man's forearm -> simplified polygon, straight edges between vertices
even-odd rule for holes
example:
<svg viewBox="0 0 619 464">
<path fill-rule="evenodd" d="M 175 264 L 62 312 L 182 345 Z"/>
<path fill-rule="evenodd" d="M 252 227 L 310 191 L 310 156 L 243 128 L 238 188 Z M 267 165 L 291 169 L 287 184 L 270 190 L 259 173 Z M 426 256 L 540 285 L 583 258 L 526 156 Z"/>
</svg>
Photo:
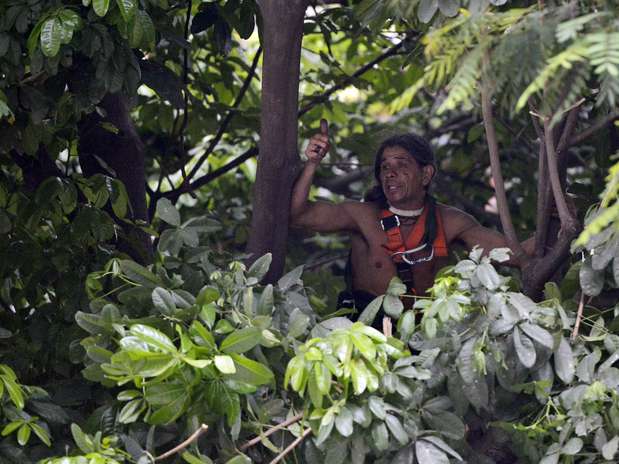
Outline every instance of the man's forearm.
<svg viewBox="0 0 619 464">
<path fill-rule="evenodd" d="M 292 195 L 290 215 L 292 225 L 296 224 L 304 212 L 308 208 L 309 204 L 308 198 L 309 194 L 317 167 L 317 164 L 307 161 L 294 185 Z"/>
</svg>

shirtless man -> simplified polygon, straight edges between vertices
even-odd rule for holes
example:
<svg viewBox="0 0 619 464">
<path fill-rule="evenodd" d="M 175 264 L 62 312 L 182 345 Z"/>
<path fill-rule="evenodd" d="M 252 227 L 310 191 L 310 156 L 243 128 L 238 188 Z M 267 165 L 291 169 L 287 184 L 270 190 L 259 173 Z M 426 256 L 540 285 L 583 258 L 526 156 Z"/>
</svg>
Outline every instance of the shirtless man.
<svg viewBox="0 0 619 464">
<path fill-rule="evenodd" d="M 477 245 L 486 250 L 507 246 L 504 236 L 498 232 L 481 226 L 473 217 L 456 208 L 437 203 L 426 193 L 436 171 L 433 150 L 423 138 L 409 133 L 384 140 L 376 155 L 375 168 L 378 198 L 370 202 L 347 201 L 339 204 L 308 201 L 308 195 L 317 167 L 329 149 L 328 124 L 322 119 L 320 132 L 311 138 L 305 152 L 308 160 L 294 186 L 291 205 L 291 225 L 317 232 L 345 232 L 351 235 L 354 306 L 360 312 L 375 296 L 384 294 L 392 277 L 399 275 L 409 289 L 408 293 L 422 295 L 432 285 L 437 271 L 447 264 L 447 249 L 457 241 L 470 249 Z"/>
</svg>

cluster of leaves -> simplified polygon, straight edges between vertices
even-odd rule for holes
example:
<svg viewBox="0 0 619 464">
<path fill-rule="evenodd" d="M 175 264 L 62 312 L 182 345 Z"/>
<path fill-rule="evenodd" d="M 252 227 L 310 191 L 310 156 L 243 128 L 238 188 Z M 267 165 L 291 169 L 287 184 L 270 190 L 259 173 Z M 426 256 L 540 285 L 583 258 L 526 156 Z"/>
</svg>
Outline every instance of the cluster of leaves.
<svg viewBox="0 0 619 464">
<path fill-rule="evenodd" d="M 591 297 L 599 295 L 605 287 L 619 288 L 619 203 L 618 199 L 619 187 L 619 162 L 610 168 L 605 189 L 601 196 L 601 200 L 598 206 L 591 209 L 586 222 L 586 226 L 580 236 L 574 243 L 574 248 L 582 251 L 584 257 L 580 270 L 580 282 L 584 294 Z"/>
</svg>

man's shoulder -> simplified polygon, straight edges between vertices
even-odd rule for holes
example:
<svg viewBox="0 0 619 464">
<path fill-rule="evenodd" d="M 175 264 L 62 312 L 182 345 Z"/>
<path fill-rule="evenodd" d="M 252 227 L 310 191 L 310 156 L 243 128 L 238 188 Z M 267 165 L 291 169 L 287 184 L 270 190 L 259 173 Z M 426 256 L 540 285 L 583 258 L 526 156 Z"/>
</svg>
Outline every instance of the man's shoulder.
<svg viewBox="0 0 619 464">
<path fill-rule="evenodd" d="M 475 221 L 474 217 L 467 213 L 453 206 L 441 203 L 437 203 L 437 207 L 442 216 L 446 220 L 471 220 Z"/>
<path fill-rule="evenodd" d="M 479 222 L 471 215 L 453 206 L 437 203 L 437 206 L 443 220 L 444 226 L 449 237 L 450 241 L 457 238 L 462 234 L 478 226 Z"/>
</svg>

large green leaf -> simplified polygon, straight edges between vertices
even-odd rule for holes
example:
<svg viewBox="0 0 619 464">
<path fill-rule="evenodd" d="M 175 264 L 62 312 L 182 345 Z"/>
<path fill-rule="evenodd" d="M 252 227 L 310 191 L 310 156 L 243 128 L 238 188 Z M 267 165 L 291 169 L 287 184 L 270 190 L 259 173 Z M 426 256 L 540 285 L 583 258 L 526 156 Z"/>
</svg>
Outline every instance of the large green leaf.
<svg viewBox="0 0 619 464">
<path fill-rule="evenodd" d="M 565 383 L 571 383 L 574 378 L 576 371 L 574 355 L 572 348 L 567 340 L 562 336 L 557 348 L 554 353 L 555 363 L 555 370 L 559 378 Z"/>
<path fill-rule="evenodd" d="M 133 17 L 137 8 L 137 2 L 134 0 L 116 0 L 116 2 L 122 17 L 125 22 L 129 23 Z"/>
<path fill-rule="evenodd" d="M 525 367 L 530 368 L 535 364 L 536 358 L 536 353 L 534 345 L 530 338 L 526 335 L 522 333 L 518 327 L 515 327 L 513 333 L 513 340 L 515 349 L 519 360 Z"/>
<path fill-rule="evenodd" d="M 549 349 L 553 350 L 554 346 L 554 338 L 548 331 L 537 325 L 526 322 L 522 322 L 519 326 L 520 329 L 532 339 L 537 342 Z"/>
<path fill-rule="evenodd" d="M 232 376 L 232 378 L 255 385 L 259 385 L 268 384 L 272 382 L 274 378 L 274 374 L 268 367 L 261 363 L 248 358 L 240 354 L 233 353 L 231 356 L 235 363 L 236 367 L 236 374 Z"/>
<path fill-rule="evenodd" d="M 415 444 L 416 456 L 419 464 L 449 464 L 449 459 L 446 453 L 432 443 L 426 440 L 420 439 Z"/>
<path fill-rule="evenodd" d="M 149 345 L 149 346 L 167 353 L 176 353 L 177 351 L 176 347 L 172 341 L 164 334 L 158 330 L 152 327 L 140 324 L 136 324 L 130 327 L 130 332 L 136 337 Z"/>
<path fill-rule="evenodd" d="M 342 436 L 347 437 L 351 436 L 353 432 L 353 415 L 351 411 L 347 408 L 343 407 L 338 414 L 335 419 L 335 426 L 338 431 Z"/>
<path fill-rule="evenodd" d="M 244 353 L 259 344 L 262 338 L 260 329 L 253 327 L 247 327 L 247 328 L 236 330 L 226 337 L 221 343 L 220 348 L 224 353 Z"/>
<path fill-rule="evenodd" d="M 410 439 L 399 419 L 395 416 L 391 414 L 387 414 L 385 418 L 385 423 L 392 435 L 393 435 L 400 445 L 405 446 L 410 440 Z"/>
<path fill-rule="evenodd" d="M 388 431 L 385 423 L 381 422 L 377 422 L 372 428 L 372 438 L 374 442 L 374 446 L 380 451 L 386 450 L 389 446 L 389 440 Z"/>
<path fill-rule="evenodd" d="M 96 14 L 100 17 L 102 17 L 106 15 L 108 11 L 110 3 L 110 0 L 92 0 L 92 2 L 93 8 Z"/>
<path fill-rule="evenodd" d="M 48 57 L 53 57 L 57 55 L 60 49 L 62 32 L 61 29 L 62 25 L 59 19 L 53 16 L 44 22 L 41 29 L 40 39 L 41 49 L 44 55 Z"/>
<path fill-rule="evenodd" d="M 176 208 L 168 198 L 162 198 L 157 201 L 156 210 L 157 215 L 160 219 L 169 224 L 176 227 L 180 226 L 181 221 L 180 214 Z M 124 0 L 116 0 L 121 4 Z"/>
</svg>

